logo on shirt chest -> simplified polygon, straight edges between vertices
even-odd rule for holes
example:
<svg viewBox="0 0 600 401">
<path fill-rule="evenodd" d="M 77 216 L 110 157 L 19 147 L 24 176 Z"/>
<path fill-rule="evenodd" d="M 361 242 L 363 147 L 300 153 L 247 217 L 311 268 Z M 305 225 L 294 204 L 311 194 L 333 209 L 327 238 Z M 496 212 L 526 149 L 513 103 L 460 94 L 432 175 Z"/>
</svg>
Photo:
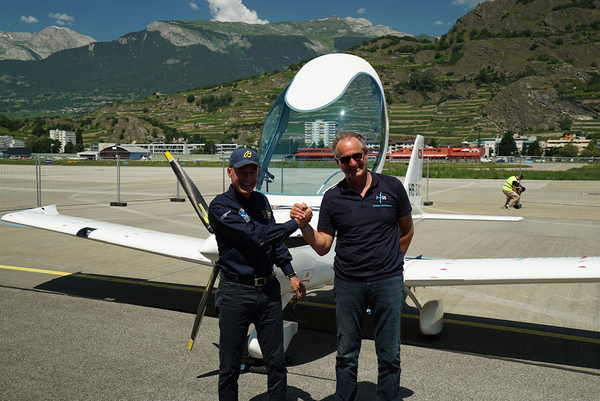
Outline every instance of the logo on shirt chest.
<svg viewBox="0 0 600 401">
<path fill-rule="evenodd" d="M 263 210 L 262 213 L 265 218 L 265 219 L 270 220 L 272 215 L 272 211 L 270 210 Z"/>
<path fill-rule="evenodd" d="M 381 192 L 375 198 L 379 203 L 374 204 L 373 207 L 392 207 L 392 205 L 388 204 L 387 201 L 387 196 Z"/>
</svg>

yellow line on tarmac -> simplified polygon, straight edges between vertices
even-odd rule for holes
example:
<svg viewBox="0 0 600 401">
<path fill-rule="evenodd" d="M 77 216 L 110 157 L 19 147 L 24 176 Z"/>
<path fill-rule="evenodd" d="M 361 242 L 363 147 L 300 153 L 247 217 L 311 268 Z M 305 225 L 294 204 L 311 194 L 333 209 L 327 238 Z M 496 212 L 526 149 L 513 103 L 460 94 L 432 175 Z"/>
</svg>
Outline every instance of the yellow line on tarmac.
<svg viewBox="0 0 600 401">
<path fill-rule="evenodd" d="M 102 281 L 106 281 L 127 284 L 131 284 L 162 288 L 181 290 L 186 290 L 198 292 L 204 292 L 204 289 L 195 287 L 178 284 L 171 284 L 151 282 L 150 281 L 126 278 L 103 276 L 81 273 L 72 273 L 40 269 L 20 267 L 0 265 L 0 269 L 30 272 L 32 273 L 45 274 L 60 276 L 67 276 L 97 280 Z"/>
<path fill-rule="evenodd" d="M 10 270 L 23 271 L 37 273 L 54 275 L 63 276 L 71 275 L 72 273 L 63 272 L 40 269 L 10 266 L 0 265 L 1 270 L 2 269 Z"/>
</svg>

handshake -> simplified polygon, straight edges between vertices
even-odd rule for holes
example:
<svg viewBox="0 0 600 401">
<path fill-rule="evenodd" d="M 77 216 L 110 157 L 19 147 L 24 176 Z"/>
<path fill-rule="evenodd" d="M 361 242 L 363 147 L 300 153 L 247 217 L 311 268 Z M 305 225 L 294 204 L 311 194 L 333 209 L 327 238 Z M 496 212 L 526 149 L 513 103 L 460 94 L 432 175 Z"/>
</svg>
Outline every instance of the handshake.
<svg viewBox="0 0 600 401">
<path fill-rule="evenodd" d="M 308 225 L 311 220 L 313 215 L 312 212 L 312 208 L 304 203 L 297 203 L 293 205 L 290 211 L 290 218 L 294 219 L 297 223 L 299 228 L 302 229 Z"/>
</svg>

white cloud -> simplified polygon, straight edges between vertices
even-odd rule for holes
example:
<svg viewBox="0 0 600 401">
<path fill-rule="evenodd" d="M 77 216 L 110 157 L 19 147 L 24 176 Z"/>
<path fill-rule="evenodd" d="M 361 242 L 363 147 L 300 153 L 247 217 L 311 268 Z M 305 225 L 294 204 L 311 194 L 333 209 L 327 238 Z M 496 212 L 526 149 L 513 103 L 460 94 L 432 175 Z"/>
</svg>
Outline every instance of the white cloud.
<svg viewBox="0 0 600 401">
<path fill-rule="evenodd" d="M 50 17 L 56 19 L 55 23 L 58 25 L 72 25 L 73 20 L 74 22 L 74 17 L 68 15 L 64 13 L 62 14 L 58 13 L 52 14 L 53 13 L 49 14 Z"/>
<path fill-rule="evenodd" d="M 367 11 L 366 10 L 365 8 L 361 8 L 357 10 L 357 13 L 359 14 L 363 14 Z"/>
<path fill-rule="evenodd" d="M 451 5 L 456 6 L 461 6 L 466 9 L 473 8 L 479 4 L 483 2 L 489 0 L 453 0 L 451 4 Z"/>
<path fill-rule="evenodd" d="M 198 10 L 198 5 L 195 3 L 194 2 L 190 2 L 189 4 L 190 8 L 194 10 Z"/>
<path fill-rule="evenodd" d="M 437 20 L 439 21 L 435 21 L 433 25 L 444 25 L 444 22 L 442 21 Z"/>
<path fill-rule="evenodd" d="M 39 22 L 35 17 L 31 16 L 27 17 L 25 16 L 21 16 L 20 20 L 23 22 L 30 23 L 37 23 Z"/>
<path fill-rule="evenodd" d="M 242 4 L 242 0 L 207 0 L 212 17 L 213 15 L 213 20 L 219 21 L 236 22 L 241 22 L 261 24 L 265 24 L 269 21 L 259 19 L 255 10 L 250 10 Z"/>
</svg>

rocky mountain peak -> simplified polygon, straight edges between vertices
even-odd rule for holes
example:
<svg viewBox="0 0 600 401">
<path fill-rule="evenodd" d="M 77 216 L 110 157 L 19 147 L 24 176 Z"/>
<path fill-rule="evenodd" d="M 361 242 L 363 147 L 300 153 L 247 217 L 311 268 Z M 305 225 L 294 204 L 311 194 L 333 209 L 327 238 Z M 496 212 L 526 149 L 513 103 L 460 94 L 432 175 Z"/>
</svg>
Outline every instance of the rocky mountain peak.
<svg viewBox="0 0 600 401">
<path fill-rule="evenodd" d="M 24 61 L 45 59 L 50 55 L 58 51 L 84 46 L 97 41 L 92 38 L 63 27 L 51 26 L 35 33 L 28 33 L 18 32 L 12 33 L 0 31 L 0 60 L 20 60 Z"/>
<path fill-rule="evenodd" d="M 367 35 L 376 37 L 388 35 L 399 36 L 408 36 L 413 37 L 414 35 L 397 31 L 397 30 L 391 27 L 383 25 L 377 25 L 373 26 L 371 22 L 366 19 L 362 18 L 357 18 L 347 17 L 342 19 L 351 27 L 353 31 Z"/>
</svg>

